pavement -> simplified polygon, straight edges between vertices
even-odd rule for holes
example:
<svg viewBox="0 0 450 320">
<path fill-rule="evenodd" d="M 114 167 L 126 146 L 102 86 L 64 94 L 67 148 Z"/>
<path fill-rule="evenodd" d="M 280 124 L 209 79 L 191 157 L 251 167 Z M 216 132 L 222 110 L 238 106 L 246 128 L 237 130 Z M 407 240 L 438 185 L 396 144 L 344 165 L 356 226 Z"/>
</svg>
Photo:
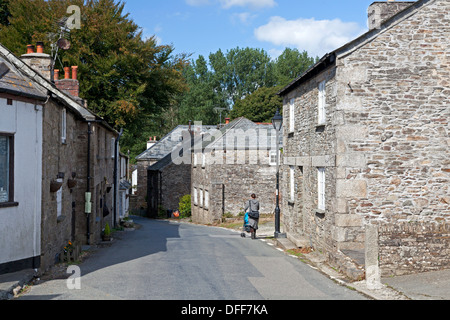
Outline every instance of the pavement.
<svg viewBox="0 0 450 320">
<path fill-rule="evenodd" d="M 342 274 L 338 272 L 327 264 L 325 259 L 320 253 L 313 251 L 313 252 L 302 254 L 301 260 L 338 283 L 345 286 L 350 287 L 372 299 L 377 300 L 450 300 L 450 269 L 403 276 L 398 276 L 387 278 L 383 278 L 379 287 L 375 290 L 368 288 L 365 281 L 352 282 Z M 36 274 L 35 270 L 24 270 L 14 273 L 0 275 L 0 300 L 11 300 L 35 278 Z M 256 236 L 262 241 L 269 242 L 284 250 L 294 249 L 298 248 L 289 239 L 273 239 L 274 226 L 270 223 L 265 224 L 261 224 Z"/>
</svg>

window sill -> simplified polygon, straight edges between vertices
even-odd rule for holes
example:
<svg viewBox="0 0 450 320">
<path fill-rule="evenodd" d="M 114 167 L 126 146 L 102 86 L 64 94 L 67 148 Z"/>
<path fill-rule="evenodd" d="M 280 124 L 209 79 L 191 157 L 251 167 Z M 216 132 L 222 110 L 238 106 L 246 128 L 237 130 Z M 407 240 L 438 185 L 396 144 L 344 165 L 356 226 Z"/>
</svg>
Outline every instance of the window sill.
<svg viewBox="0 0 450 320">
<path fill-rule="evenodd" d="M 289 200 L 288 203 L 288 205 L 293 206 L 295 205 L 295 201 L 293 201 Z"/>
<path fill-rule="evenodd" d="M 5 203 L 0 203 L 0 208 L 4 208 L 15 207 L 19 206 L 19 203 L 17 202 L 3 202 Z"/>
<path fill-rule="evenodd" d="M 60 223 L 64 221 L 66 217 L 67 216 L 61 215 L 57 217 L 57 223 Z"/>
<path fill-rule="evenodd" d="M 314 211 L 316 216 L 320 218 L 324 218 L 326 213 L 326 210 L 319 209 L 315 209 L 315 211 Z"/>
</svg>

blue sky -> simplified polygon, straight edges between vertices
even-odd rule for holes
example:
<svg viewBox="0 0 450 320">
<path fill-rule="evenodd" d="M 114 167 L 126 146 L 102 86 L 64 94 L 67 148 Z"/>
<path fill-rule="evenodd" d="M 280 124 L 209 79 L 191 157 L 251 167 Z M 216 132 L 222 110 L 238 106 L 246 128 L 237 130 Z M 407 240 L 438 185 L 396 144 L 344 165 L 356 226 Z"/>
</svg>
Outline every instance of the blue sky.
<svg viewBox="0 0 450 320">
<path fill-rule="evenodd" d="M 275 59 L 286 47 L 309 51 L 310 55 L 322 57 L 326 53 L 337 48 L 367 31 L 367 9 L 374 0 L 241 0 L 125 0 L 125 12 L 130 13 L 130 17 L 142 28 L 145 36 L 155 35 L 161 44 L 173 44 L 177 53 L 191 53 L 194 60 L 201 54 L 206 57 L 221 48 L 223 52 L 236 47 L 263 48 Z"/>
</svg>

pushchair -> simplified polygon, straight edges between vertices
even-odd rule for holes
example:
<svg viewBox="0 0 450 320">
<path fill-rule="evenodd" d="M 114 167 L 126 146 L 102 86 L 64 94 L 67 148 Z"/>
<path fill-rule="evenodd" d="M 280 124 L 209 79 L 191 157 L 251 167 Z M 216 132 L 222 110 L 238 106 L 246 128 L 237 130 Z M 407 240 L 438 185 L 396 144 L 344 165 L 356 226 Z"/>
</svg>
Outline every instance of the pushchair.
<svg viewBox="0 0 450 320">
<path fill-rule="evenodd" d="M 246 233 L 251 233 L 251 228 L 249 224 L 249 217 L 248 212 L 247 212 L 244 217 L 243 233 L 242 231 L 241 236 L 243 238 L 247 237 L 246 236 Z"/>
</svg>

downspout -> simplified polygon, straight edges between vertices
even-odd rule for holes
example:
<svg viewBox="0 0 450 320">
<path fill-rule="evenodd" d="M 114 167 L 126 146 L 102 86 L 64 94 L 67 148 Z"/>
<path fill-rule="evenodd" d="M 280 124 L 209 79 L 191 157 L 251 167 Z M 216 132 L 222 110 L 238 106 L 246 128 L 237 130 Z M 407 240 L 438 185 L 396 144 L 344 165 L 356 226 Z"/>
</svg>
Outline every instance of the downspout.
<svg viewBox="0 0 450 320">
<path fill-rule="evenodd" d="M 116 229 L 117 225 L 117 203 L 118 183 L 118 162 L 120 157 L 118 157 L 119 149 L 119 142 L 123 133 L 123 127 L 115 141 L 115 145 L 114 166 L 114 226 Z"/>
<path fill-rule="evenodd" d="M 88 136 L 87 157 L 87 178 L 86 199 L 86 203 L 85 210 L 87 221 L 87 244 L 90 245 L 90 215 L 91 211 L 90 204 L 90 192 L 91 179 L 90 168 L 91 163 L 90 159 L 91 157 L 90 153 L 91 145 L 92 123 L 88 121 L 87 123 L 88 125 Z"/>
</svg>

